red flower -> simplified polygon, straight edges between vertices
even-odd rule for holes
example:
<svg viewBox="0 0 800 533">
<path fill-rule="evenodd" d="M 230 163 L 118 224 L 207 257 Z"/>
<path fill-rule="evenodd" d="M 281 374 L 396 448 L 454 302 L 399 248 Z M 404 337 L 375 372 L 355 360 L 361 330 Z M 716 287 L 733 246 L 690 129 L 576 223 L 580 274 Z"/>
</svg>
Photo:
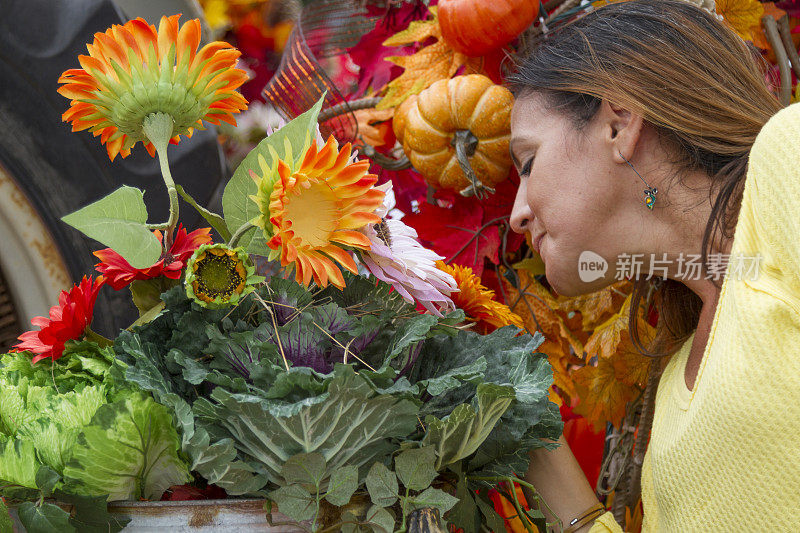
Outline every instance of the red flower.
<svg viewBox="0 0 800 533">
<path fill-rule="evenodd" d="M 188 234 L 183 227 L 179 226 L 173 243 L 167 257 L 163 257 L 152 266 L 142 269 L 133 268 L 123 257 L 109 248 L 93 252 L 102 261 L 95 266 L 96 270 L 102 273 L 106 279 L 106 283 L 115 290 L 119 290 L 127 286 L 135 280 L 145 280 L 164 276 L 171 279 L 179 279 L 186 263 L 196 249 L 202 245 L 211 243 L 210 228 L 204 228 L 196 230 Z M 160 231 L 154 231 L 160 242 L 163 238 Z"/>
<path fill-rule="evenodd" d="M 66 341 L 80 338 L 92 321 L 93 309 L 99 290 L 104 283 L 103 277 L 95 279 L 84 277 L 79 285 L 75 285 L 69 292 L 63 290 L 59 297 L 59 304 L 52 307 L 49 312 L 49 319 L 45 317 L 34 317 L 31 321 L 33 325 L 39 327 L 40 331 L 28 331 L 17 337 L 21 342 L 14 346 L 13 352 L 29 351 L 37 355 L 32 359 L 33 364 L 44 358 L 51 358 L 55 360 L 62 357 Z"/>
</svg>

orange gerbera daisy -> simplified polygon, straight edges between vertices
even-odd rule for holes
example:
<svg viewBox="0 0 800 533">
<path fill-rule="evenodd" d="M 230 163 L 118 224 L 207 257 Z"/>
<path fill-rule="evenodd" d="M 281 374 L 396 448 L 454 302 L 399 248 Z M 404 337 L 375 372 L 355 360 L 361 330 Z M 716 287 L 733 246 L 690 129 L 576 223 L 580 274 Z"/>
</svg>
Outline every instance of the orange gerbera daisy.
<svg viewBox="0 0 800 533">
<path fill-rule="evenodd" d="M 190 20 L 179 28 L 179 15 L 161 18 L 158 30 L 139 17 L 122 25 L 114 25 L 103 33 L 95 33 L 93 44 L 87 44 L 89 55 L 79 55 L 81 68 L 66 70 L 58 80 L 62 85 L 58 92 L 71 100 L 70 107 L 63 115 L 63 121 L 71 121 L 73 131 L 89 130 L 105 144 L 110 158 L 114 159 L 118 153 L 126 158 L 135 144 L 141 140 L 152 157 L 156 149 L 142 130 L 145 118 L 156 113 L 165 113 L 173 119 L 172 143 L 177 144 L 180 135 L 191 136 L 194 127 L 202 128 L 202 119 L 217 125 L 222 121 L 237 125 L 232 115 L 247 108 L 247 101 L 235 90 L 249 78 L 244 71 L 234 68 L 241 52 L 224 42 L 211 42 L 198 51 L 201 30 L 199 19 Z"/>
<path fill-rule="evenodd" d="M 277 162 L 278 177 L 272 188 L 268 199 L 263 192 L 270 189 L 259 185 L 259 194 L 253 197 L 263 215 L 268 217 L 273 226 L 272 232 L 266 232 L 269 247 L 280 252 L 282 266 L 294 263 L 297 282 L 308 286 L 312 278 L 321 287 L 326 287 L 329 281 L 340 288 L 344 286 L 344 279 L 334 260 L 353 273 L 358 272 L 352 255 L 339 246 L 370 249 L 370 238 L 356 230 L 367 224 L 376 224 L 381 220 L 374 212 L 382 204 L 384 192 L 372 187 L 378 179 L 376 175 L 368 173 L 369 161 L 351 162 L 351 144 L 347 144 L 339 150 L 335 138 L 331 137 L 319 152 L 315 141 L 311 144 L 298 168 L 294 172 L 282 159 Z"/>
<path fill-rule="evenodd" d="M 513 325 L 519 328 L 524 328 L 522 319 L 510 310 L 508 306 L 495 300 L 493 291 L 482 285 L 480 278 L 474 275 L 471 268 L 455 264 L 448 265 L 439 260 L 436 265 L 443 271 L 452 275 L 458 285 L 459 291 L 452 293 L 450 297 L 458 308 L 464 310 L 467 318 L 475 322 L 480 333 L 485 334 L 504 326 Z"/>
</svg>

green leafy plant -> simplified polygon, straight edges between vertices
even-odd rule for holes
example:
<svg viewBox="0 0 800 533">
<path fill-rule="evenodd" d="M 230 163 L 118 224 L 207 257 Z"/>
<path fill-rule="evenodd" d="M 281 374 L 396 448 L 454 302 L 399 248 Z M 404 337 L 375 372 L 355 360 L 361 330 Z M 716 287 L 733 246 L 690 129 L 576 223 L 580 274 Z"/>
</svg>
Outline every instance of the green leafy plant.
<svg viewBox="0 0 800 533">
<path fill-rule="evenodd" d="M 115 380 L 110 374 L 114 357 L 113 350 L 84 341 L 68 345 L 65 357 L 57 361 L 33 363 L 25 354 L 7 354 L 0 358 L 0 494 L 14 500 L 24 500 L 18 508 L 19 518 L 29 531 L 83 531 L 87 521 L 93 521 L 104 530 L 119 527 L 119 523 L 105 512 L 105 501 L 124 499 L 159 498 L 167 487 L 188 481 L 190 477 L 186 464 L 180 458 L 179 438 L 168 409 L 129 383 Z M 43 498 L 55 496 L 62 501 L 76 501 L 80 510 L 73 516 Z"/>
</svg>

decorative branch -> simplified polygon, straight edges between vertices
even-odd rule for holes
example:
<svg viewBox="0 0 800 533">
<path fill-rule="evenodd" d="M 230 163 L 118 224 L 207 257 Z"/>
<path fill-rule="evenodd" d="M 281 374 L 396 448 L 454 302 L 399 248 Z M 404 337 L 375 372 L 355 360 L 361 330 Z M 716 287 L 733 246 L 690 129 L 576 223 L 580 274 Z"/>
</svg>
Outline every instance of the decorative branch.
<svg viewBox="0 0 800 533">
<path fill-rule="evenodd" d="M 368 97 L 349 101 L 342 102 L 320 112 L 318 116 L 318 123 L 322 124 L 327 121 L 340 115 L 350 113 L 357 110 L 373 108 L 383 99 L 380 97 Z"/>
<path fill-rule="evenodd" d="M 771 15 L 764 15 L 761 20 L 763 26 L 768 40 L 772 48 L 775 53 L 780 72 L 781 81 L 780 84 L 779 97 L 780 101 L 783 106 L 788 106 L 791 101 L 791 67 L 788 57 L 787 52 L 782 43 L 775 18 Z"/>
<path fill-rule="evenodd" d="M 395 171 L 407 169 L 412 167 L 411 162 L 405 154 L 398 159 L 394 159 L 379 152 L 372 146 L 368 144 L 364 144 L 362 151 L 368 158 L 383 168 L 387 170 Z"/>
<path fill-rule="evenodd" d="M 791 29 L 789 25 L 788 15 L 784 14 L 777 22 L 777 26 L 785 49 L 793 70 L 798 79 L 800 79 L 800 56 L 792 38 L 791 33 Z"/>
<path fill-rule="evenodd" d="M 642 410 L 640 418 L 638 432 L 634 446 L 633 460 L 626 497 L 626 505 L 632 509 L 637 502 L 641 494 L 641 474 L 644 457 L 653 422 L 656 392 L 661 374 L 661 358 L 650 361 L 647 384 L 644 392 Z"/>
</svg>

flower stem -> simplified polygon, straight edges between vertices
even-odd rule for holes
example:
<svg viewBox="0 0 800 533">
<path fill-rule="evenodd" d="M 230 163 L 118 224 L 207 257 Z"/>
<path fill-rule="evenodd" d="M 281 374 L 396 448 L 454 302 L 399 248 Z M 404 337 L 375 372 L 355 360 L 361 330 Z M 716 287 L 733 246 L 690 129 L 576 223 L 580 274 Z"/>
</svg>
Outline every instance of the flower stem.
<svg viewBox="0 0 800 533">
<path fill-rule="evenodd" d="M 247 231 L 255 226 L 251 222 L 247 222 L 239 227 L 231 237 L 228 243 L 228 248 L 235 248 L 241 238 Z"/>
<path fill-rule="evenodd" d="M 174 230 L 178 220 L 179 212 L 178 194 L 169 167 L 167 153 L 168 142 L 172 138 L 174 122 L 170 115 L 161 112 L 148 115 L 143 122 L 143 132 L 154 146 L 158 155 L 162 177 L 166 185 L 170 203 L 170 212 L 168 220 L 161 224 L 148 224 L 149 229 L 165 231 L 165 236 L 163 241 L 165 250 L 169 250 L 172 243 Z"/>
</svg>

